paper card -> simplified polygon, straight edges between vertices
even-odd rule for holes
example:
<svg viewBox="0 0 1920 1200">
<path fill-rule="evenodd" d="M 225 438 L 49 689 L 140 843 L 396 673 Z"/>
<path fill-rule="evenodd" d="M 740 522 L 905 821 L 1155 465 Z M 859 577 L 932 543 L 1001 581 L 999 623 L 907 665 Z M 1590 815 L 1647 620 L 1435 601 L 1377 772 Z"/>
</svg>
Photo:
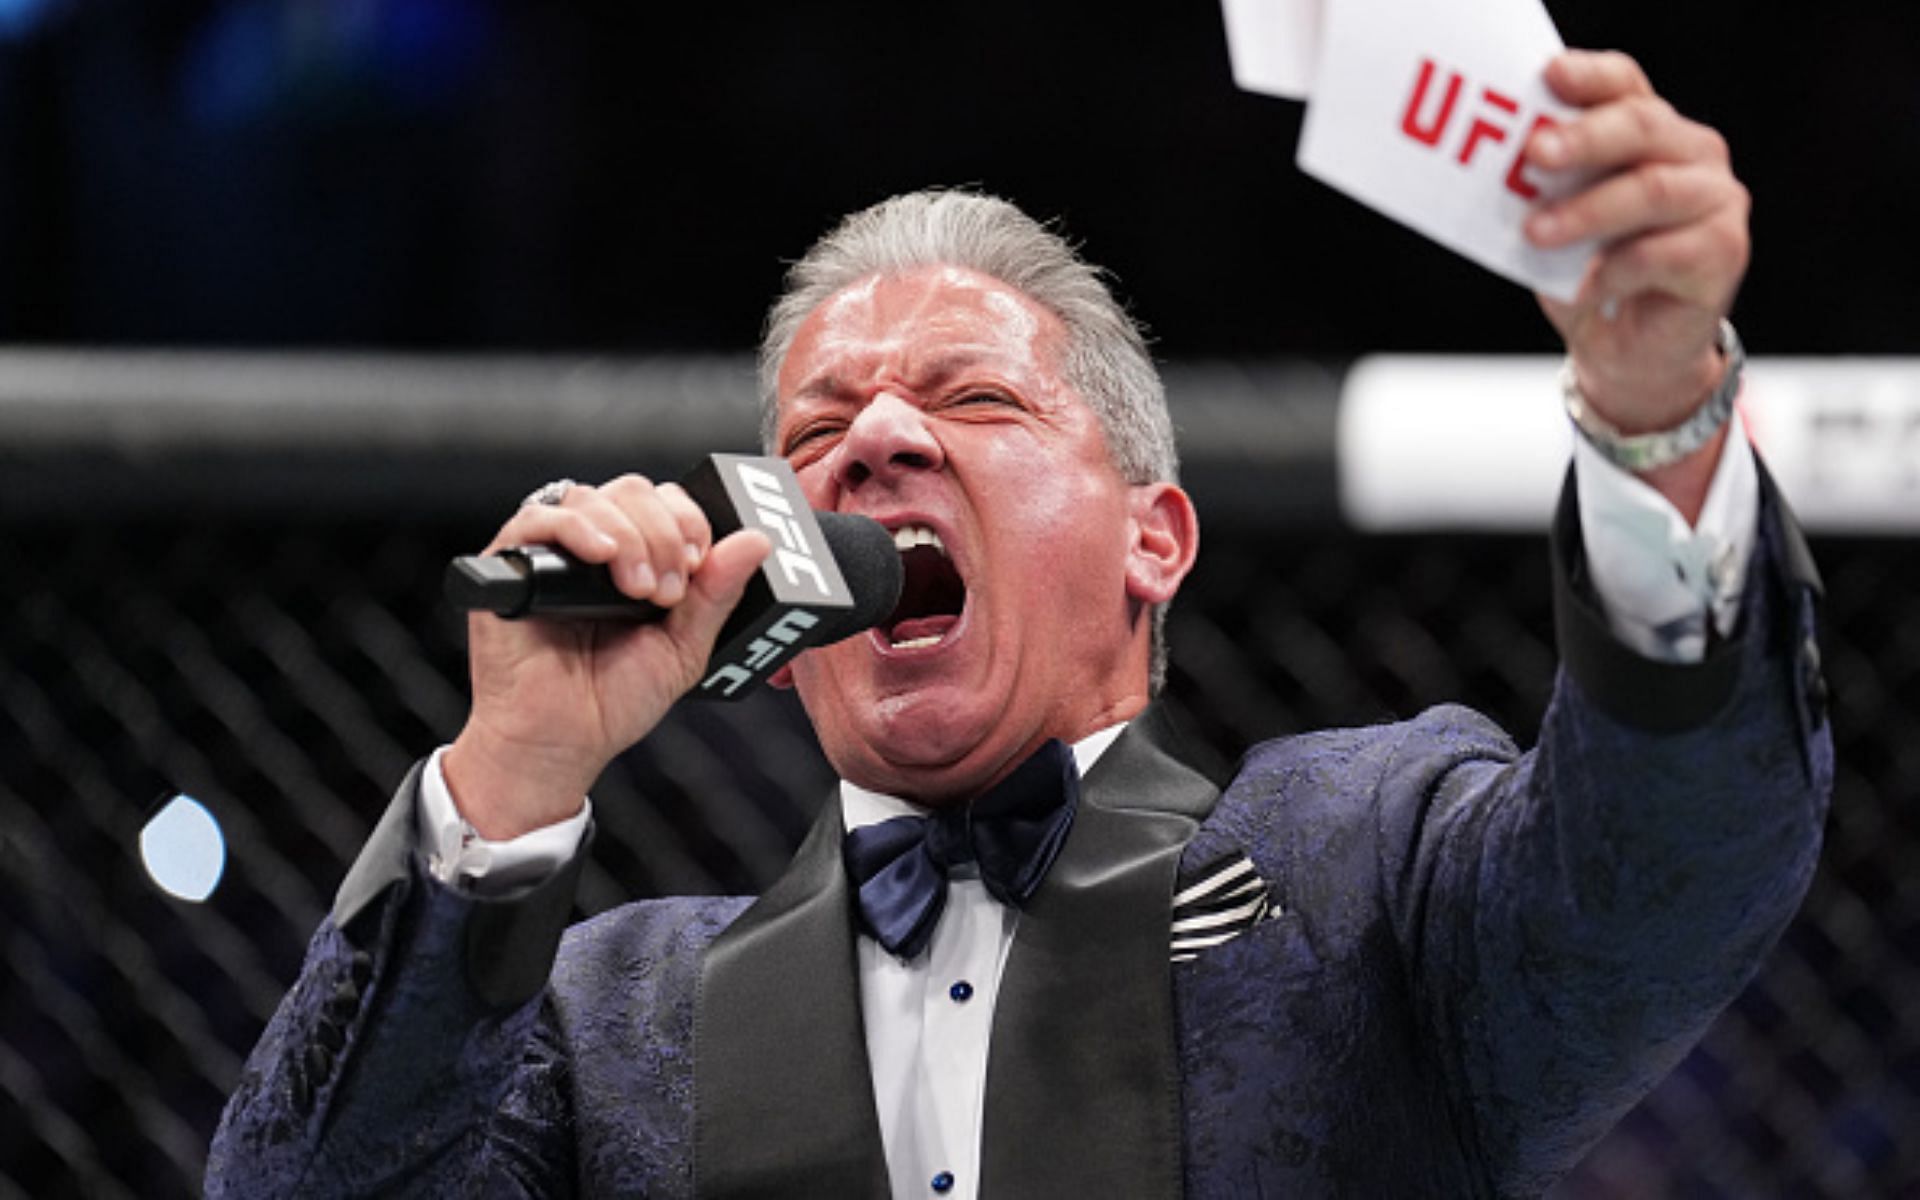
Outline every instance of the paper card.
<svg viewBox="0 0 1920 1200">
<path fill-rule="evenodd" d="M 1540 0 L 1477 0 L 1470 4 L 1433 4 L 1417 0 L 1326 0 L 1319 60 L 1297 157 L 1301 169 L 1504 277 L 1563 301 L 1572 301 L 1596 246 L 1591 241 L 1544 252 L 1525 241 L 1521 225 L 1536 199 L 1563 196 L 1584 185 L 1585 177 L 1570 173 L 1547 174 L 1522 165 L 1518 156 L 1538 122 L 1569 119 L 1575 112 L 1552 97 L 1543 80 L 1544 65 L 1564 46 Z"/>
<path fill-rule="evenodd" d="M 1290 99 L 1304 99 L 1311 93 L 1319 48 L 1322 0 L 1222 0 L 1233 78 L 1243 90 Z"/>
</svg>

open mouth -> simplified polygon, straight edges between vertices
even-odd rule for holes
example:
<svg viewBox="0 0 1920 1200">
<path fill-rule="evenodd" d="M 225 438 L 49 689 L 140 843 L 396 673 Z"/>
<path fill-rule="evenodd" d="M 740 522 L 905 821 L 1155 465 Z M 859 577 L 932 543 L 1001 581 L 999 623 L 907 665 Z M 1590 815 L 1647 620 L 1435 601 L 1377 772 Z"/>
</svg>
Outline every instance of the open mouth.
<svg viewBox="0 0 1920 1200">
<path fill-rule="evenodd" d="M 966 587 L 937 533 L 924 525 L 906 525 L 892 531 L 903 565 L 903 587 L 896 607 L 878 629 L 894 649 L 918 649 L 936 645 L 957 625 L 966 601 Z"/>
</svg>

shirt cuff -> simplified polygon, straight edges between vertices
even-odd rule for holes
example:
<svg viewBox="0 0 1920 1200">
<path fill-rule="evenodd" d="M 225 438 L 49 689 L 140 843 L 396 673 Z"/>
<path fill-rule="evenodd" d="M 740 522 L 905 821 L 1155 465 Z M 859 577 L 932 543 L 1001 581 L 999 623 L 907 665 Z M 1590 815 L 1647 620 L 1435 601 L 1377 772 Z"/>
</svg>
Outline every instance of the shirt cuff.
<svg viewBox="0 0 1920 1200">
<path fill-rule="evenodd" d="M 585 800 L 581 813 L 506 841 L 492 841 L 481 837 L 459 812 L 442 771 L 443 746 L 430 755 L 421 777 L 417 813 L 418 843 L 427 858 L 428 871 L 436 880 L 484 896 L 497 896 L 542 882 L 555 874 L 578 852 L 590 822 L 591 800 Z"/>
<path fill-rule="evenodd" d="M 1736 410 L 1698 522 L 1691 526 L 1673 505 L 1652 486 L 1610 462 L 1579 437 L 1573 438 L 1576 485 L 1588 575 L 1616 637 L 1644 656 L 1671 663 L 1697 663 L 1705 657 L 1711 634 L 1728 637 L 1734 630 L 1758 527 L 1759 501 L 1758 471 L 1741 417 Z"/>
</svg>

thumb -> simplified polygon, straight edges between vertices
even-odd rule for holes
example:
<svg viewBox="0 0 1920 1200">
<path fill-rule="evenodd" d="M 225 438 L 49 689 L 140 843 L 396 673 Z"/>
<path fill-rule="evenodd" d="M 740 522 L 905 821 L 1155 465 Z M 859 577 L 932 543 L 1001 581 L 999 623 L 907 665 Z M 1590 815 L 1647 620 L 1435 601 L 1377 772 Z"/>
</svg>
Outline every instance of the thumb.
<svg viewBox="0 0 1920 1200">
<path fill-rule="evenodd" d="M 685 598 L 671 610 L 667 623 L 670 634 L 684 646 L 698 647 L 702 662 L 729 615 L 739 603 L 753 575 L 772 550 L 771 540 L 759 530 L 740 530 L 715 543 L 693 575 Z"/>
</svg>

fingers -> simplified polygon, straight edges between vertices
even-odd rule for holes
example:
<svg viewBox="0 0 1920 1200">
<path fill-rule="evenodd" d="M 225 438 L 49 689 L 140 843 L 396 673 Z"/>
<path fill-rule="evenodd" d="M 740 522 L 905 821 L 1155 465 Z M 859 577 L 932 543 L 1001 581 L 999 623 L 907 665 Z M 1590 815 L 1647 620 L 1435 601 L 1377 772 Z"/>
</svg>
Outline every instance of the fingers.
<svg viewBox="0 0 1920 1200">
<path fill-rule="evenodd" d="M 1633 95 L 1651 96 L 1656 93 L 1638 62 L 1620 51 L 1569 50 L 1550 59 L 1546 72 L 1546 82 L 1562 101 L 1582 108 Z"/>
<path fill-rule="evenodd" d="M 656 496 L 672 515 L 678 527 L 685 555 L 684 568 L 689 574 L 698 569 L 710 548 L 711 528 L 705 515 L 686 492 L 677 483 L 667 483 L 656 488 Z"/>
<path fill-rule="evenodd" d="M 1544 126 L 1531 137 L 1526 151 L 1530 164 L 1545 170 L 1577 170 L 1600 174 L 1649 163 L 1687 164 L 1706 163 L 1726 169 L 1730 159 L 1725 141 L 1715 130 L 1684 117 L 1654 91 L 1636 62 L 1620 52 L 1570 52 L 1555 57 L 1548 66 L 1547 81 L 1562 99 L 1585 110 L 1574 120 Z"/>
<path fill-rule="evenodd" d="M 578 509 L 552 505 L 529 503 L 522 506 L 501 528 L 486 548 L 488 554 L 510 547 L 541 544 L 553 545 L 587 562 L 602 563 L 609 561 L 619 551 L 619 541 L 613 534 L 599 528 Z M 583 489 L 576 484 L 569 492 L 569 497 Z"/>
<path fill-rule="evenodd" d="M 683 601 L 674 608 L 668 618 L 669 632 L 683 645 L 697 648 L 702 663 L 725 621 L 740 600 L 756 570 L 772 551 L 772 542 L 764 533 L 751 528 L 734 532 L 713 546 L 693 575 Z"/>
<path fill-rule="evenodd" d="M 615 533 L 621 540 L 621 551 L 610 565 L 620 586 L 630 594 L 668 607 L 679 602 L 685 594 L 686 581 L 704 548 L 682 531 L 682 518 L 699 524 L 703 544 L 706 520 L 689 501 L 683 506 L 667 498 L 680 491 L 675 485 L 655 486 L 643 476 L 625 475 L 597 489 L 584 489 L 592 493 L 581 502 L 613 527 L 624 518 L 629 530 Z"/>
<path fill-rule="evenodd" d="M 1726 143 L 1715 130 L 1681 116 L 1668 102 L 1656 96 L 1633 95 L 1589 109 L 1573 121 L 1546 126 L 1534 135 L 1528 146 L 1528 161 L 1545 170 L 1571 169 L 1603 172 L 1650 161 L 1673 163 L 1706 162 L 1725 169 L 1729 159 Z"/>
<path fill-rule="evenodd" d="M 1527 144 L 1528 162 L 1543 170 L 1580 172 L 1595 180 L 1576 193 L 1539 206 L 1526 220 L 1526 237 L 1546 249 L 1591 240 L 1602 244 L 1602 256 L 1581 295 L 1602 302 L 1655 292 L 1713 309 L 1729 303 L 1748 262 L 1750 196 L 1732 172 L 1727 144 L 1715 130 L 1684 117 L 1654 91 L 1637 62 L 1618 52 L 1567 52 L 1550 61 L 1546 81 L 1561 99 L 1584 108 L 1577 118 L 1538 130 Z"/>
<path fill-rule="evenodd" d="M 1745 208 L 1747 199 L 1742 185 L 1723 169 L 1703 164 L 1648 163 L 1606 179 L 1558 203 L 1544 205 L 1528 217 L 1526 231 L 1535 244 L 1548 248 L 1588 239 L 1611 241 L 1648 229 L 1675 226 L 1709 218 L 1720 208 Z"/>
<path fill-rule="evenodd" d="M 642 476 L 628 474 L 599 487 L 576 485 L 569 488 L 559 505 L 525 504 L 504 526 L 489 547 L 489 552 L 516 545 L 551 544 L 586 562 L 607 565 L 617 588 L 633 598 L 650 600 L 664 607 L 677 604 L 687 595 L 687 581 L 707 555 L 711 531 L 704 515 L 676 484 L 655 485 Z"/>
<path fill-rule="evenodd" d="M 1594 298 L 1621 297 L 1656 291 L 1718 314 L 1730 306 L 1733 289 L 1744 272 L 1747 256 L 1744 223 L 1707 222 L 1690 224 L 1646 233 L 1609 247 L 1601 257 L 1583 294 Z"/>
</svg>

